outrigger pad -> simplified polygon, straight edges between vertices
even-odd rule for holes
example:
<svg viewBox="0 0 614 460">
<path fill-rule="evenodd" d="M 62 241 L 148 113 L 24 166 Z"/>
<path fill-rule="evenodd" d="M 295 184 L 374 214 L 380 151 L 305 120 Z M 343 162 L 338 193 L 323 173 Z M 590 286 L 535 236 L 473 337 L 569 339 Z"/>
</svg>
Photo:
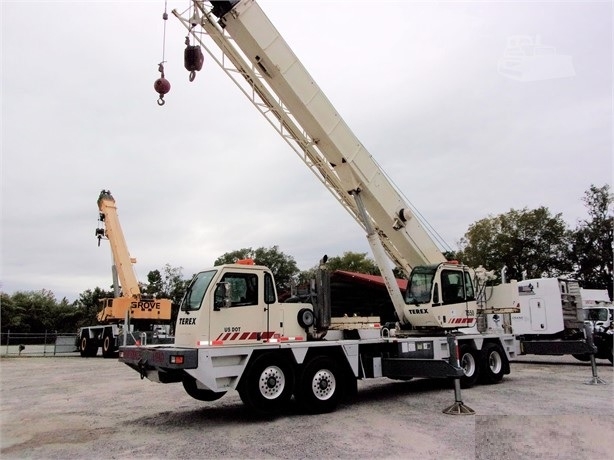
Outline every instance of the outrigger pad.
<svg viewBox="0 0 614 460">
<path fill-rule="evenodd" d="M 455 403 L 442 411 L 444 413 L 450 415 L 471 415 L 475 414 L 475 411 L 467 406 L 462 402 L 455 402 Z"/>
</svg>

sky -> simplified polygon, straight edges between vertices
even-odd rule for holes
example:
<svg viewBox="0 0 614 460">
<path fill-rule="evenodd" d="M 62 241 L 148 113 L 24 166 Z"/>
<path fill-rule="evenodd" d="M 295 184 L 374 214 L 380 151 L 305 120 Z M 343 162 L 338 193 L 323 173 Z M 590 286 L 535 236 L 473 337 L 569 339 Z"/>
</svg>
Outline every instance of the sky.
<svg viewBox="0 0 614 460">
<path fill-rule="evenodd" d="M 149 270 L 180 266 L 185 278 L 210 266 L 220 255 L 240 248 L 275 247 L 295 259 L 300 270 L 312 268 L 323 255 L 336 256 L 348 251 L 371 253 L 362 230 L 207 54 L 203 68 L 191 83 L 183 66 L 185 30 L 169 11 L 186 9 L 188 1 L 168 2 L 169 19 L 164 33 L 164 1 L 2 1 L 1 252 L 0 291 L 7 293 L 45 289 L 74 302 L 84 290 L 111 286 L 111 251 L 105 240 L 98 248 L 94 234 L 98 217 L 97 199 L 100 191 L 108 188 L 116 199 L 120 220 L 139 280 L 145 282 Z M 590 186 L 612 183 L 612 2 L 580 1 L 511 2 L 501 1 L 458 1 L 436 2 L 388 1 L 259 0 L 259 4 L 367 150 L 420 213 L 453 250 L 473 222 L 514 209 L 546 207 L 573 227 L 588 215 L 581 199 Z M 160 108 L 153 85 L 164 57 L 166 77 L 172 86 Z M 519 56 L 513 69 L 509 58 Z"/>
</svg>

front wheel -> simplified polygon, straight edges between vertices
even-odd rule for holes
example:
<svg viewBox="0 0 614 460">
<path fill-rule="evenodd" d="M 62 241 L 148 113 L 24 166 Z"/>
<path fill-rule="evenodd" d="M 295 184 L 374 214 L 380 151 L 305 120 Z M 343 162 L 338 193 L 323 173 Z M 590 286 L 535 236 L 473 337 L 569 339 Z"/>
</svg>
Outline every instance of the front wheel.
<svg viewBox="0 0 614 460">
<path fill-rule="evenodd" d="M 468 344 L 464 344 L 460 346 L 459 354 L 460 356 L 459 361 L 460 367 L 463 369 L 464 375 L 460 378 L 461 388 L 471 388 L 476 384 L 480 376 L 479 353 Z"/>
<path fill-rule="evenodd" d="M 507 358 L 504 352 L 498 344 L 492 343 L 486 343 L 483 348 L 480 359 L 481 361 L 481 377 L 485 384 L 492 384 L 500 382 L 503 378 L 507 362 Z"/>
<path fill-rule="evenodd" d="M 79 349 L 81 357 L 94 357 L 97 355 L 98 347 L 94 339 L 92 339 L 86 335 L 83 335 L 80 344 Z"/>
<path fill-rule="evenodd" d="M 212 390 L 202 389 L 198 388 L 196 381 L 193 377 L 189 376 L 183 377 L 182 383 L 185 390 L 188 395 L 197 400 L 211 402 L 219 399 L 224 396 L 227 392 L 213 392 Z"/>
<path fill-rule="evenodd" d="M 274 353 L 267 353 L 260 356 L 249 366 L 238 389 L 242 401 L 252 410 L 261 414 L 276 414 L 291 400 L 294 381 L 294 376 L 292 368 L 287 359 Z"/>
<path fill-rule="evenodd" d="M 340 373 L 336 364 L 332 359 L 323 356 L 321 357 L 316 357 L 307 364 L 302 373 L 297 385 L 296 398 L 302 408 L 309 413 L 322 413 L 334 411 L 338 403 L 341 391 L 342 382 Z"/>
<path fill-rule="evenodd" d="M 573 357 L 580 361 L 585 362 L 590 361 L 590 354 L 572 354 Z"/>
</svg>

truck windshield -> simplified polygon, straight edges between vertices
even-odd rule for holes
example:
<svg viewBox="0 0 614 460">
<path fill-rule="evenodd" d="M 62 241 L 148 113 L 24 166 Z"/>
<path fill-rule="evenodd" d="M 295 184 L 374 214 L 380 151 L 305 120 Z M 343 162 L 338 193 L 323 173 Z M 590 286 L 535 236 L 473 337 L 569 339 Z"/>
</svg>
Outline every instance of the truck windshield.
<svg viewBox="0 0 614 460">
<path fill-rule="evenodd" d="M 434 276 L 436 269 L 432 269 L 427 267 L 416 267 L 412 272 L 409 281 L 405 300 L 407 304 L 418 304 L 427 303 L 430 301 Z"/>
<path fill-rule="evenodd" d="M 586 312 L 586 319 L 592 321 L 607 321 L 609 316 L 608 311 L 606 308 L 597 308 L 595 309 L 587 309 Z"/>
<path fill-rule="evenodd" d="M 196 310 L 200 309 L 204 295 L 216 272 L 216 269 L 199 273 L 193 278 L 188 287 L 181 303 L 181 311 L 187 311 Z"/>
</svg>

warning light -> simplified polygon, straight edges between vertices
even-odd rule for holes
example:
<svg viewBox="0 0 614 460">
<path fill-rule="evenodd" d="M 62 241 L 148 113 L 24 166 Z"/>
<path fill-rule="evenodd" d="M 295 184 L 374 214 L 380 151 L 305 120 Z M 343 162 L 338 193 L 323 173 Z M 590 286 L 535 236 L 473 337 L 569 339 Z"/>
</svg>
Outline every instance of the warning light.
<svg viewBox="0 0 614 460">
<path fill-rule="evenodd" d="M 184 356 L 182 355 L 171 355 L 170 358 L 170 363 L 172 364 L 176 364 L 180 365 L 184 363 Z"/>
<path fill-rule="evenodd" d="M 240 259 L 236 261 L 237 264 L 246 265 L 253 265 L 255 264 L 253 259 L 249 258 L 245 259 Z"/>
</svg>

